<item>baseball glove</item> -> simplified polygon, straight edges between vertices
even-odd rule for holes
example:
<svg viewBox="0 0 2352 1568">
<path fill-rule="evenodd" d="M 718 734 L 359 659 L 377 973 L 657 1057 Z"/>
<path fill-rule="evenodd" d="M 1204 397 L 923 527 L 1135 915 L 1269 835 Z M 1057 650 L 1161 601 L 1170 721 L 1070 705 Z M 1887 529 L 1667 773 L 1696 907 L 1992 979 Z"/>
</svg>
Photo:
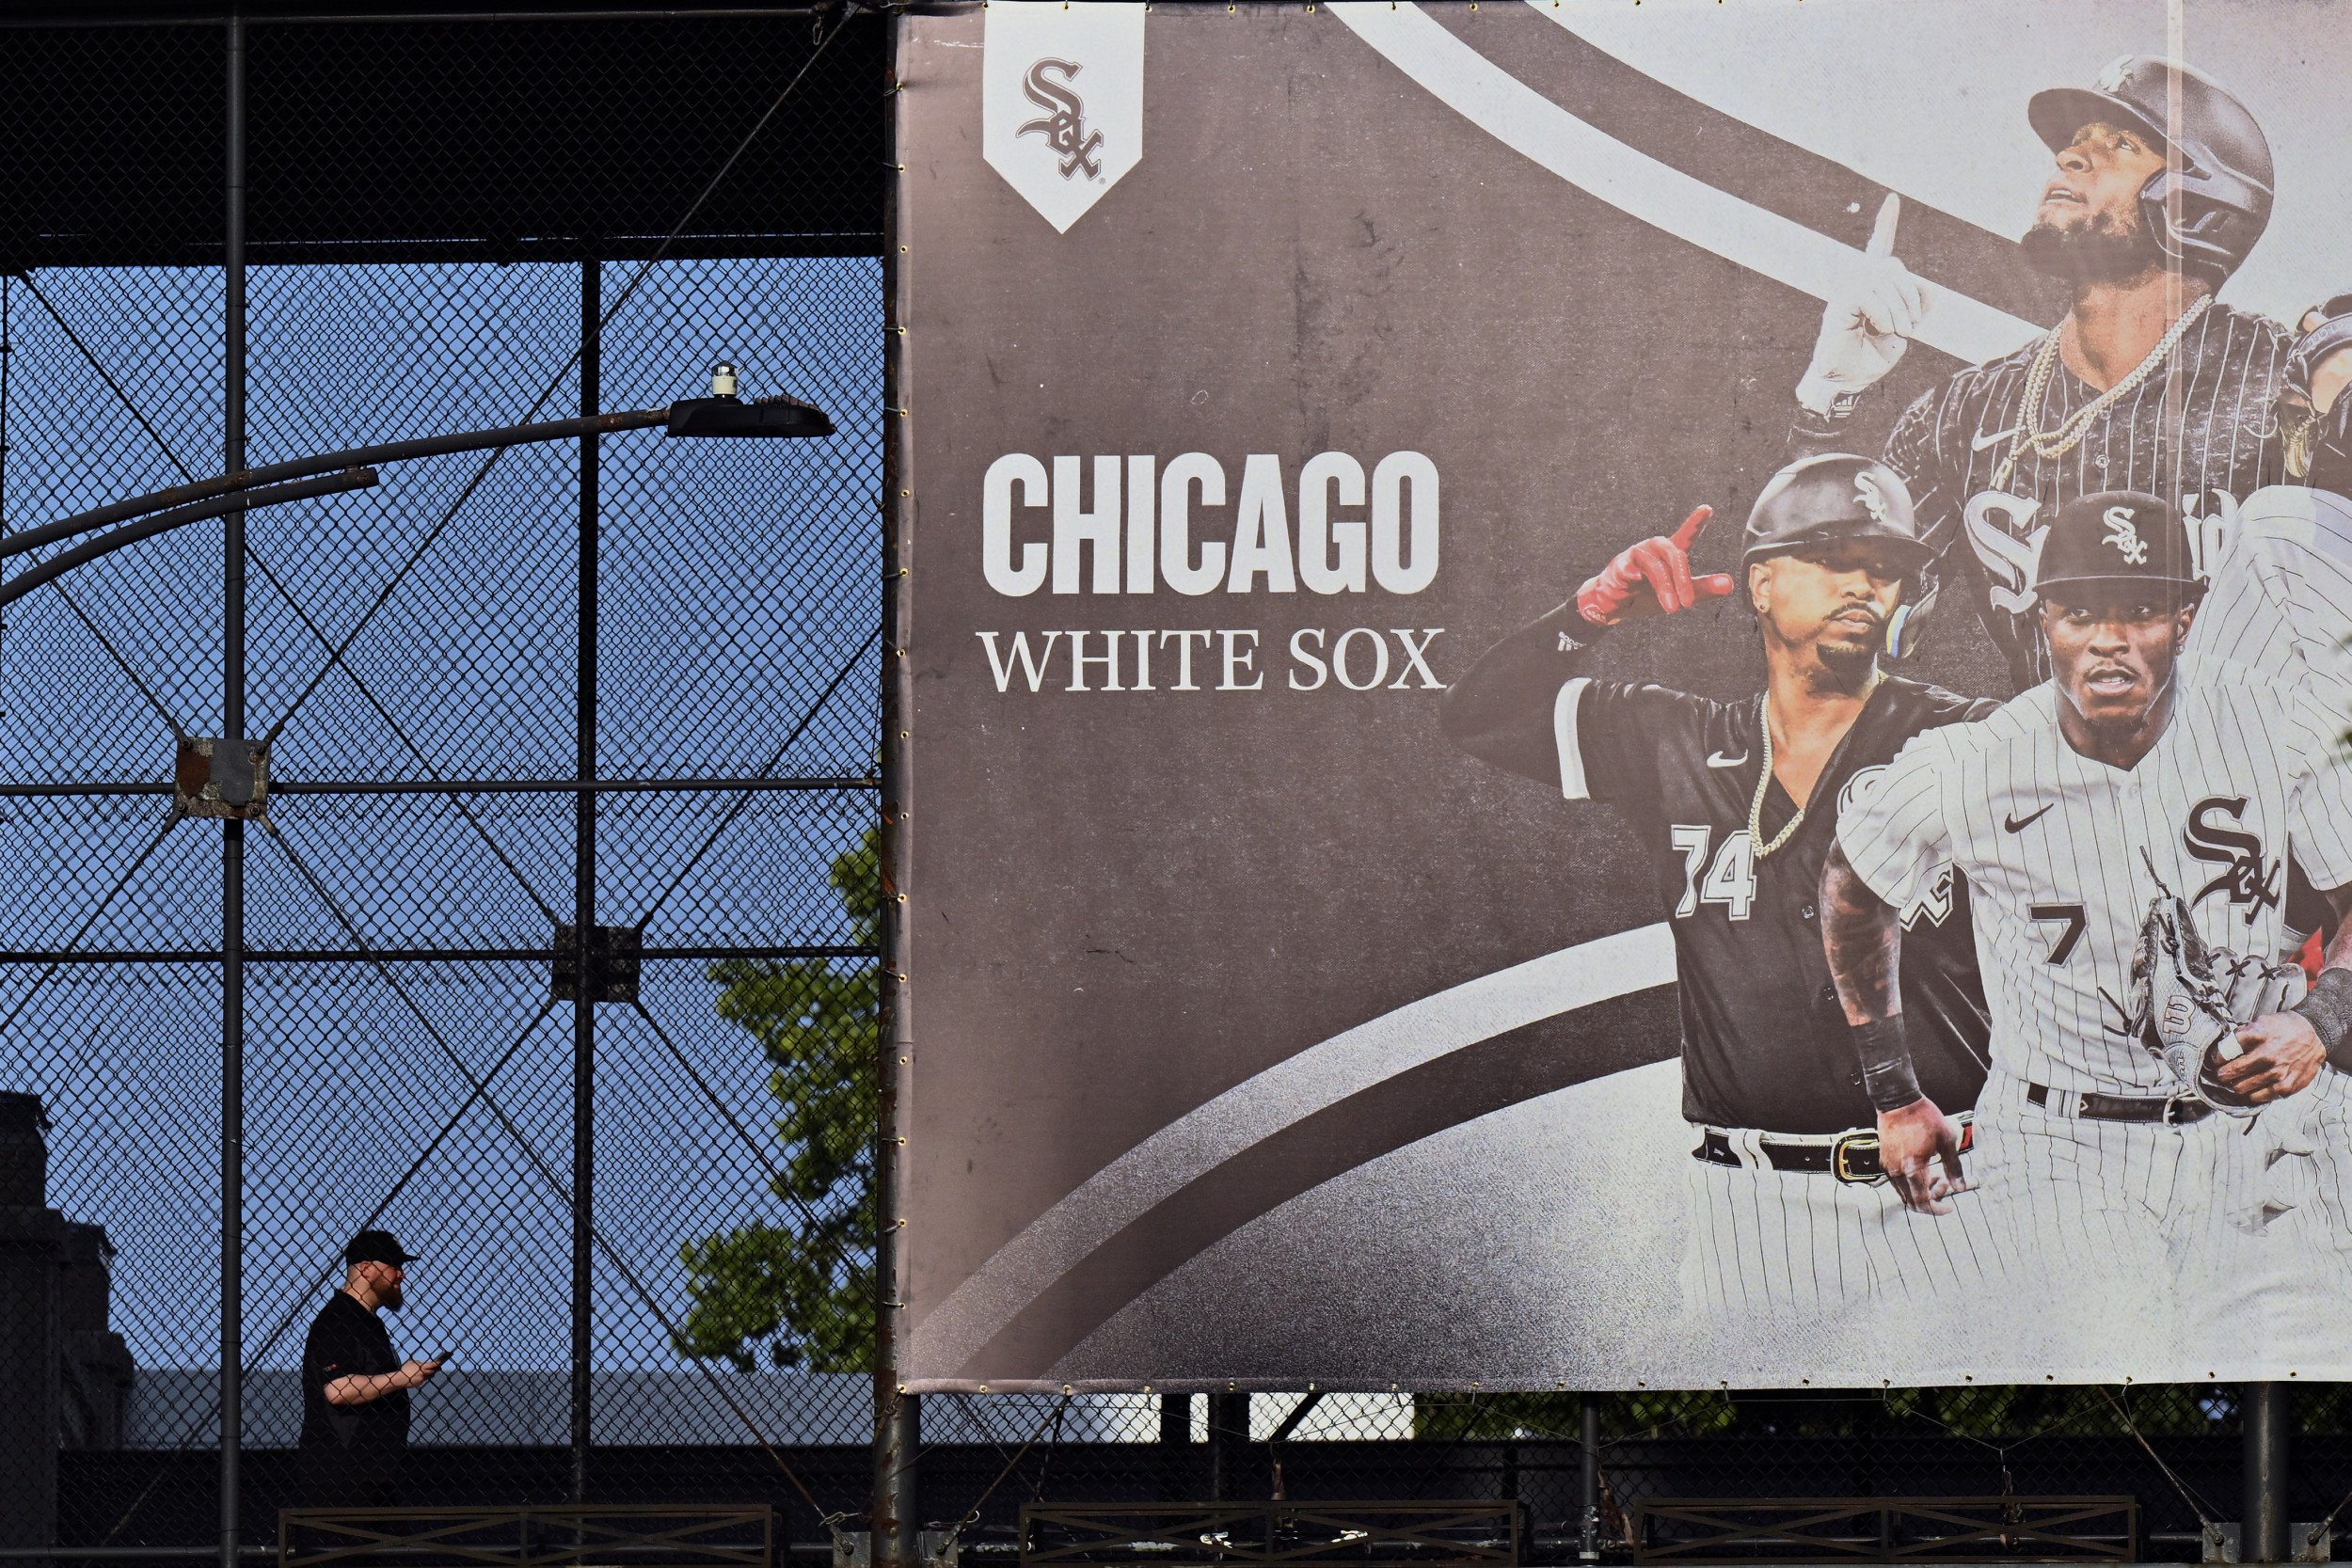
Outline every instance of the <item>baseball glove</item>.
<svg viewBox="0 0 2352 1568">
<path fill-rule="evenodd" d="M 2217 1069 L 2243 1053 L 2235 1036 L 2242 1025 L 2299 1002 L 2305 989 L 2305 974 L 2296 963 L 2272 963 L 2256 955 L 2241 955 L 2207 943 L 2196 927 L 2186 904 L 2167 889 L 2151 900 L 2137 941 L 2132 970 L 2135 1006 L 2126 1020 L 2126 1030 L 2168 1066 L 2175 1097 L 2201 1101 L 2231 1116 L 2250 1118 L 2262 1109 L 2217 1080 Z"/>
</svg>

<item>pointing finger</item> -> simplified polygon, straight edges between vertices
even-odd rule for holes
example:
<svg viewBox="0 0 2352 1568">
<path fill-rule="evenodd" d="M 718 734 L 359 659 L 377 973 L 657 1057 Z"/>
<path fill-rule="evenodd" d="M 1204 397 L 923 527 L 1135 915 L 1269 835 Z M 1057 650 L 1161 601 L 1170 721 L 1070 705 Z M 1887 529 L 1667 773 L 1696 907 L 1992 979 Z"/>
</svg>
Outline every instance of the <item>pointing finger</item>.
<svg viewBox="0 0 2352 1568">
<path fill-rule="evenodd" d="M 1900 214 L 1900 198 L 1891 191 L 1884 198 L 1877 214 L 1870 237 L 1865 248 L 1865 254 L 1872 256 L 1890 256 L 1893 252 L 1897 227 Z"/>
<path fill-rule="evenodd" d="M 1671 542 L 1678 548 L 1688 552 L 1711 518 L 1712 506 L 1703 505 L 1695 508 L 1671 537 Z"/>
<path fill-rule="evenodd" d="M 1628 553 L 1628 558 L 1641 583 L 1647 588 L 1659 610 L 1669 615 L 1684 608 L 1677 595 L 1672 559 L 1676 553 L 1666 540 L 1653 537 L 1632 547 Z"/>
</svg>

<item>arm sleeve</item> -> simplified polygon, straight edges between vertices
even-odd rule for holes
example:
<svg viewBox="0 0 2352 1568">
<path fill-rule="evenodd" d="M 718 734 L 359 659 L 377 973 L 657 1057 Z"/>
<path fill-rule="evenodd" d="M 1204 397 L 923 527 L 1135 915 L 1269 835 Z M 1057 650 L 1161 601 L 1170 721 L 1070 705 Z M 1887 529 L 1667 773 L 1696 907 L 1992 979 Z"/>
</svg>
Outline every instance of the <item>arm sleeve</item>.
<svg viewBox="0 0 2352 1568">
<path fill-rule="evenodd" d="M 1657 799 L 1659 731 L 1690 698 L 1656 685 L 1632 685 L 1576 677 L 1562 685 L 1554 703 L 1553 726 L 1564 799 L 1607 800 L 1638 811 Z"/>
<path fill-rule="evenodd" d="M 1854 872 L 1883 902 L 1901 910 L 1926 892 L 1953 855 L 1943 812 L 1942 788 L 1948 772 L 1948 748 L 1937 743 L 1938 732 L 1931 731 L 1910 740 L 1873 789 L 1840 819 L 1838 842 Z"/>
<path fill-rule="evenodd" d="M 2324 694 L 2333 688 L 2309 681 L 2296 689 L 2288 720 L 2290 744 L 2303 764 L 2289 800 L 2289 827 L 2293 854 L 2315 887 L 2329 892 L 2352 883 L 2352 762 L 2347 761 L 2343 738 L 2344 718 Z"/>
</svg>

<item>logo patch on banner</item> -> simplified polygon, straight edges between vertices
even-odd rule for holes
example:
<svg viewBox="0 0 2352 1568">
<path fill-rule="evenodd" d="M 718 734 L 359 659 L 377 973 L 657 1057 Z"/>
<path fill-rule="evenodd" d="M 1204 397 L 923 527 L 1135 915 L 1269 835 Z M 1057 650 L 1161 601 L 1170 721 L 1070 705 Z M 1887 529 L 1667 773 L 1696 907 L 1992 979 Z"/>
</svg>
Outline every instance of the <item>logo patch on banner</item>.
<svg viewBox="0 0 2352 1568">
<path fill-rule="evenodd" d="M 1056 0 L 998 0 L 985 10 L 982 151 L 991 166 L 1060 232 L 1065 232 L 1139 161 L 1141 153 L 1145 8 L 1132 5 L 1064 7 Z"/>
</svg>

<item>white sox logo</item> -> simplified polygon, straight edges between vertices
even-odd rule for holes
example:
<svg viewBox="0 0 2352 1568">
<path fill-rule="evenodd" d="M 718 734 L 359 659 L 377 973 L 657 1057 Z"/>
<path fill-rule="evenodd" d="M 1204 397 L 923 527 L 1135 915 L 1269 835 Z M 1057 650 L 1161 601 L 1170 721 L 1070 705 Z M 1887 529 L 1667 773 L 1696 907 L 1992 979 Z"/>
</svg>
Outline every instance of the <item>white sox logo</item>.
<svg viewBox="0 0 2352 1568">
<path fill-rule="evenodd" d="M 2038 500 L 1990 490 L 1979 493 L 1964 505 L 1963 518 L 1964 532 L 1985 573 L 1989 601 L 2000 610 L 2018 615 L 2031 613 L 2037 597 L 2031 586 L 2037 574 L 2040 555 L 2049 531 L 2047 523 L 2035 527 L 2034 519 L 2042 506 Z"/>
<path fill-rule="evenodd" d="M 1856 476 L 1856 499 L 1874 521 L 1883 524 L 1888 520 L 1889 514 L 1887 501 L 1880 486 L 1872 475 L 1864 471 Z"/>
<path fill-rule="evenodd" d="M 2118 505 L 2107 508 L 2102 515 L 2108 531 L 2103 543 L 2114 546 L 2127 563 L 2137 565 L 2145 564 L 2148 559 L 2148 546 L 2137 533 L 2135 514 L 2128 506 Z"/>
<path fill-rule="evenodd" d="M 1075 62 L 1045 57 L 1031 64 L 1022 86 L 1027 100 L 1051 113 L 1018 126 L 1017 135 L 1041 134 L 1060 159 L 1059 174 L 1069 180 L 1082 170 L 1090 179 L 1099 178 L 1102 171 L 1098 154 L 1104 138 L 1100 131 L 1089 132 L 1085 121 L 1083 102 L 1067 85 L 1083 68 Z M 1048 79 L 1047 71 L 1057 71 L 1063 79 L 1059 84 Z"/>
<path fill-rule="evenodd" d="M 2242 816 L 2247 799 L 2217 797 L 2203 799 L 2191 809 L 2183 843 L 2191 857 L 2224 868 L 2199 890 L 2189 901 L 2192 908 L 2216 892 L 2226 893 L 2231 905 L 2246 907 L 2245 920 L 2249 927 L 2265 908 L 2279 908 L 2281 861 L 2265 861 L 2262 840 L 2257 834 L 2243 831 Z M 2224 827 L 2208 820 L 2209 814 L 2221 813 L 2240 824 L 2235 828 Z"/>
</svg>

